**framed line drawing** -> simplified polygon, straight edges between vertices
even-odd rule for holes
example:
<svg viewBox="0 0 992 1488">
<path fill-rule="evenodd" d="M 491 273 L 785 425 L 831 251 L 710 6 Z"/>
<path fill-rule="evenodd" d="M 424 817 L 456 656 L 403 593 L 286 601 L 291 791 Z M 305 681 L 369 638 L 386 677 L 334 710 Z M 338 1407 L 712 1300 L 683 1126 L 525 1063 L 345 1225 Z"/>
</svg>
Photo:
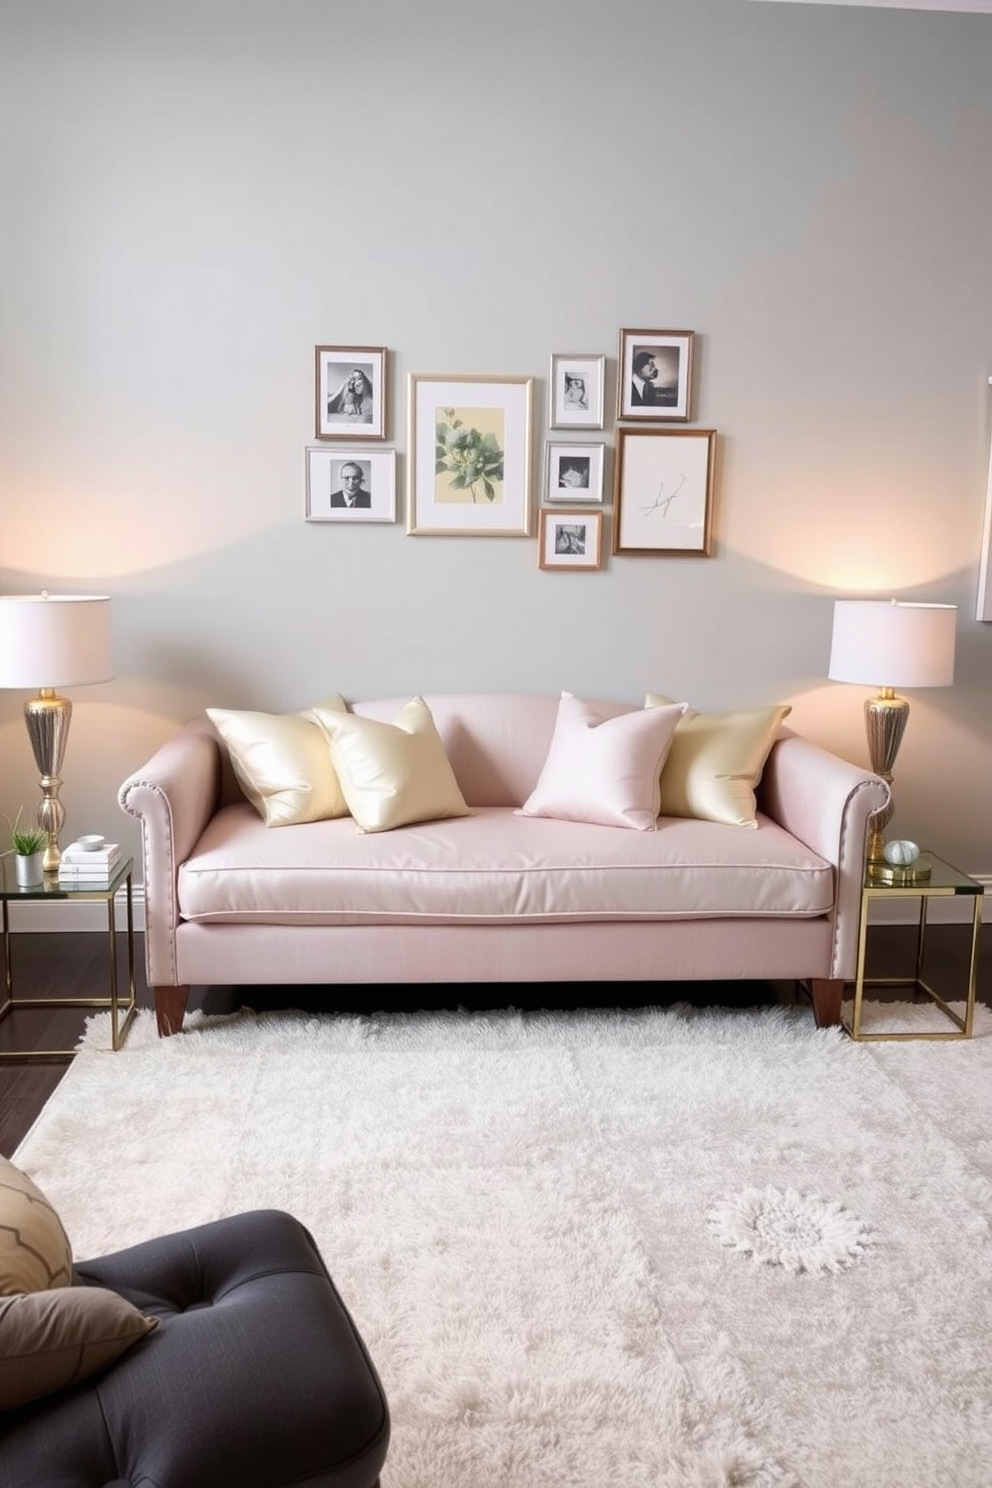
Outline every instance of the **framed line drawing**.
<svg viewBox="0 0 992 1488">
<path fill-rule="evenodd" d="M 359 446 L 352 449 L 342 448 L 308 447 L 306 451 L 306 521 L 313 522 L 370 523 L 368 522 L 396 522 L 396 453 L 395 449 L 373 450 Z"/>
<path fill-rule="evenodd" d="M 316 439 L 384 439 L 386 427 L 386 348 L 319 345 L 315 347 L 315 367 Z"/>
<path fill-rule="evenodd" d="M 587 571 L 600 569 L 602 565 L 602 534 L 603 512 L 541 508 L 540 513 L 538 553 L 538 567 L 543 570 L 572 570 Z"/>
<path fill-rule="evenodd" d="M 691 331 L 635 330 L 621 329 L 620 334 L 617 386 L 617 417 L 623 419 L 688 421 L 690 414 L 692 355 L 694 335 Z"/>
<path fill-rule="evenodd" d="M 556 353 L 551 355 L 550 376 L 550 425 L 554 428 L 579 428 L 600 429 L 604 427 L 605 387 L 605 356 L 592 354 L 568 354 Z"/>
<path fill-rule="evenodd" d="M 409 430 L 407 530 L 411 535 L 529 536 L 531 527 L 531 469 L 532 377 L 410 373 L 409 378 Z"/>
<path fill-rule="evenodd" d="M 544 499 L 551 502 L 588 503 L 602 503 L 604 490 L 605 443 L 562 443 L 547 440 L 546 451 Z"/>
<path fill-rule="evenodd" d="M 716 430 L 622 429 L 618 429 L 614 487 L 613 554 L 618 555 L 710 555 Z"/>
</svg>

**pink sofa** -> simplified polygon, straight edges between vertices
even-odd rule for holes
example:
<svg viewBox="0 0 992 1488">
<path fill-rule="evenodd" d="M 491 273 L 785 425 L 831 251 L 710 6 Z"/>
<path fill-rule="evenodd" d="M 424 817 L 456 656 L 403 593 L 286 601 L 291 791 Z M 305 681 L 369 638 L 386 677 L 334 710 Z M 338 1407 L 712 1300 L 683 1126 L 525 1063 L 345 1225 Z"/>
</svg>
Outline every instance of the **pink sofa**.
<svg viewBox="0 0 992 1488">
<path fill-rule="evenodd" d="M 190 985 L 640 981 L 782 979 L 808 982 L 818 1025 L 838 1022 L 844 981 L 855 975 L 865 826 L 889 798 L 885 782 L 783 728 L 763 770 L 757 830 L 665 816 L 648 832 L 521 816 L 514 811 L 534 789 L 555 728 L 558 695 L 495 694 L 425 695 L 471 815 L 384 832 L 360 833 L 351 817 L 269 829 L 242 795 L 220 736 L 206 719 L 187 724 L 121 786 L 120 805 L 142 823 L 146 962 L 161 1034 L 181 1029 Z M 351 703 L 355 713 L 389 723 L 407 698 Z M 598 703 L 606 717 L 626 712 L 633 704 Z"/>
</svg>

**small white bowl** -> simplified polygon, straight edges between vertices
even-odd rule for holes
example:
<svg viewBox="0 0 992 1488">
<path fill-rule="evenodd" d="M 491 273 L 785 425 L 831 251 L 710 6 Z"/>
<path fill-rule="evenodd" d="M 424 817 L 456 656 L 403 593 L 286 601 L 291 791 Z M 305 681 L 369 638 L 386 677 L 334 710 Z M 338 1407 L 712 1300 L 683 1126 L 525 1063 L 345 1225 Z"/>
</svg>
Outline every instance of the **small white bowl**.
<svg viewBox="0 0 992 1488">
<path fill-rule="evenodd" d="M 77 839 L 80 849 L 87 852 L 93 852 L 98 851 L 103 848 L 106 839 L 103 835 L 95 834 L 88 834 Z"/>
</svg>

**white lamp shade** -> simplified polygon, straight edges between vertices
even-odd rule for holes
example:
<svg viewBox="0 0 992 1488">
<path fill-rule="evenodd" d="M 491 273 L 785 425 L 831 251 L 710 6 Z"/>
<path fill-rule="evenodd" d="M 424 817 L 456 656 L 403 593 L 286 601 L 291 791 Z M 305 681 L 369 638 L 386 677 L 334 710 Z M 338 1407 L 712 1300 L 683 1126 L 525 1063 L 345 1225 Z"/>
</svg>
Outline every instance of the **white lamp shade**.
<svg viewBox="0 0 992 1488">
<path fill-rule="evenodd" d="M 67 596 L 45 595 L 0 596 L 0 687 L 10 689 L 57 688 L 105 681 L 113 678 L 110 597 L 89 595 Z"/>
<path fill-rule="evenodd" d="M 926 687 L 950 685 L 953 681 L 957 606 L 895 601 L 837 600 L 834 606 L 833 631 L 828 676 L 832 680 L 886 687 Z"/>
</svg>

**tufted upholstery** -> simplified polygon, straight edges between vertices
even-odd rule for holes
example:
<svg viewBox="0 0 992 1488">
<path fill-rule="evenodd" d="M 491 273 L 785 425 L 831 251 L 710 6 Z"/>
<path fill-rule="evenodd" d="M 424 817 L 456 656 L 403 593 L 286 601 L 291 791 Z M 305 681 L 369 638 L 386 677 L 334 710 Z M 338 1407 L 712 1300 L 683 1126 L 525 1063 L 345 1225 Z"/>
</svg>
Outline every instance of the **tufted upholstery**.
<svg viewBox="0 0 992 1488">
<path fill-rule="evenodd" d="M 159 1238 L 75 1267 L 75 1284 L 108 1286 L 160 1321 L 160 1326 L 97 1378 L 21 1409 L 0 1414 L 0 1484 L 28 1488 L 279 1488 L 375 1488 L 390 1438 L 388 1409 L 374 1366 L 307 1230 L 293 1217 L 280 1211 L 262 1209 Z"/>
</svg>

